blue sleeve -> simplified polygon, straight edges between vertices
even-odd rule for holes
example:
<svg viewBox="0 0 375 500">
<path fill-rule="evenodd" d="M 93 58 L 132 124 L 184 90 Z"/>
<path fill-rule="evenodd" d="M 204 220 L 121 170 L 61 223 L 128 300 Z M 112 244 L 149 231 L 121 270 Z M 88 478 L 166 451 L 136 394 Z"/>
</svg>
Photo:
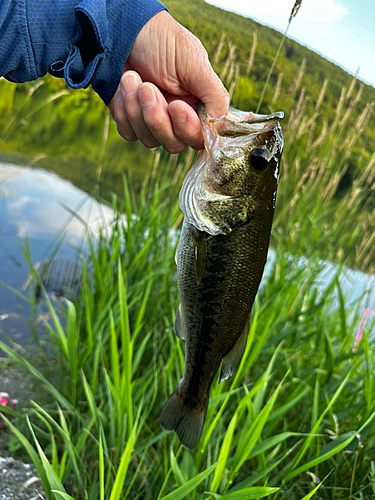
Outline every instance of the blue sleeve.
<svg viewBox="0 0 375 500">
<path fill-rule="evenodd" d="M 156 0 L 0 0 L 0 75 L 13 82 L 19 83 L 36 79 L 48 73 L 58 77 L 64 77 L 68 86 L 75 89 L 91 85 L 107 106 L 116 91 L 127 59 L 137 34 L 148 20 L 165 7 Z"/>
</svg>

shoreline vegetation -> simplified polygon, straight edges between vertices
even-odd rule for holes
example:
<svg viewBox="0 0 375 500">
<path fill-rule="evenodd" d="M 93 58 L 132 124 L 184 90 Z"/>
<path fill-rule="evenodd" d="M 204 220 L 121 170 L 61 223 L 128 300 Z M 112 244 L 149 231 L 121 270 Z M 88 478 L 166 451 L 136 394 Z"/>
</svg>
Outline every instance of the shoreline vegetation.
<svg viewBox="0 0 375 500">
<path fill-rule="evenodd" d="M 43 294 L 52 320 L 44 324 L 51 341 L 37 344 L 37 358 L 18 348 L 0 344 L 14 364 L 38 382 L 44 392 L 21 413 L 5 409 L 4 419 L 30 455 L 49 499 L 169 499 L 188 498 L 204 499 L 263 498 L 300 500 L 315 489 L 317 498 L 372 499 L 374 494 L 374 353 L 368 336 L 375 321 L 366 322 L 360 342 L 355 343 L 355 333 L 363 312 L 354 307 L 354 322 L 348 324 L 342 293 L 337 279 L 321 295 L 313 284 L 321 267 L 313 258 L 304 268 L 290 260 L 280 247 L 266 285 L 260 290 L 254 307 L 247 350 L 237 374 L 225 383 L 214 383 L 206 423 L 201 441 L 194 452 L 183 449 L 174 435 L 160 429 L 158 419 L 163 404 L 183 372 L 183 344 L 174 337 L 172 326 L 178 302 L 174 256 L 177 240 L 170 230 L 180 219 L 177 203 L 170 211 L 171 182 L 164 183 L 156 176 L 146 178 L 138 200 L 132 192 L 130 181 L 123 184 L 124 197 L 112 201 L 118 215 L 109 232 L 104 230 L 96 245 L 92 241 L 89 271 L 83 261 L 83 280 L 81 296 L 70 301 L 63 298 L 58 317 L 47 294 Z M 37 315 L 35 289 L 42 284 L 31 262 L 26 242 L 24 249 L 34 279 L 28 299 Z M 338 296 L 340 305 L 333 311 L 331 305 Z M 175 185 L 183 179 L 182 171 Z"/>
<path fill-rule="evenodd" d="M 261 113 L 282 109 L 287 113 L 283 126 L 285 145 L 271 244 L 277 255 L 266 285 L 260 289 L 253 309 L 248 345 L 237 374 L 223 384 L 214 383 L 202 438 L 194 452 L 182 448 L 173 434 L 162 430 L 158 423 L 161 408 L 183 373 L 183 342 L 175 338 L 172 327 L 178 299 L 174 257 L 182 216 L 178 206 L 178 194 L 183 177 L 194 161 L 195 152 L 189 150 L 173 157 L 160 150 L 149 152 L 138 144 L 126 144 L 116 136 L 116 129 L 99 99 L 90 90 L 72 92 L 52 77 L 18 87 L 0 79 L 0 151 L 8 156 L 14 152 L 25 155 L 31 163 L 53 170 L 110 205 L 117 215 L 110 227 L 104 227 L 96 242 L 86 230 L 91 252 L 82 261 L 82 288 L 79 297 L 61 300 L 61 312 L 56 312 L 33 265 L 27 239 L 21 244 L 33 278 L 27 295 L 19 298 L 29 303 L 34 315 L 39 313 L 35 290 L 40 290 L 51 319 L 43 322 L 50 341 L 37 341 L 33 355 L 20 347 L 0 343 L 11 364 L 35 380 L 41 389 L 27 407 L 14 410 L 4 407 L 2 414 L 17 458 L 28 456 L 35 466 L 49 500 L 182 500 L 226 500 L 258 498 L 277 500 L 372 500 L 375 495 L 375 418 L 374 349 L 369 334 L 375 323 L 374 317 L 360 324 L 364 312 L 356 305 L 346 311 L 338 278 L 321 294 L 314 285 L 323 259 L 375 273 L 375 155 L 374 112 L 375 90 L 286 38 L 267 89 Z M 203 40 L 217 71 L 232 94 L 232 105 L 244 109 L 255 109 L 281 35 L 252 21 L 205 4 L 202 0 L 193 0 L 188 4 L 168 0 L 170 11 Z M 302 267 L 288 255 L 304 256 L 306 265 Z M 199 18 L 190 11 L 195 8 L 200 10 Z"/>
</svg>

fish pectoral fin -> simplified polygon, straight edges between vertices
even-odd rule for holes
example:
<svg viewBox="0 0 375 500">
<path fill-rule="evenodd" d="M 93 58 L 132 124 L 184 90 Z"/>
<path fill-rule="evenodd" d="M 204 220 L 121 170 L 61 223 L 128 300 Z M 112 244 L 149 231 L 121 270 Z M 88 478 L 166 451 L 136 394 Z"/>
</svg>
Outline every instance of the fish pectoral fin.
<svg viewBox="0 0 375 500">
<path fill-rule="evenodd" d="M 194 267 L 197 284 L 199 284 L 204 275 L 206 262 L 206 234 L 202 231 L 196 230 L 193 235 L 194 260 Z"/>
<path fill-rule="evenodd" d="M 222 359 L 222 363 L 219 382 L 220 383 L 227 379 L 232 375 L 233 375 L 239 366 L 245 350 L 249 331 L 249 321 L 246 325 L 236 343 L 229 353 Z"/>
<path fill-rule="evenodd" d="M 184 336 L 182 327 L 181 314 L 181 303 L 176 313 L 175 319 L 173 327 L 175 335 L 180 339 L 184 340 Z"/>
</svg>

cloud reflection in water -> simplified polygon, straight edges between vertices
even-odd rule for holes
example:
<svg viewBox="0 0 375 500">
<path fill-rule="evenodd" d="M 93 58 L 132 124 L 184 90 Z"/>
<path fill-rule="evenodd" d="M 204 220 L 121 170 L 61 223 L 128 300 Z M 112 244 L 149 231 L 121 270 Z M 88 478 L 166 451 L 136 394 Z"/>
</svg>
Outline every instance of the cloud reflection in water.
<svg viewBox="0 0 375 500">
<path fill-rule="evenodd" d="M 20 291 L 28 276 L 28 268 L 18 244 L 27 237 L 30 245 L 31 254 L 34 264 L 46 260 L 57 240 L 63 237 L 63 242 L 58 251 L 58 257 L 76 260 L 80 250 L 87 250 L 86 232 L 85 223 L 92 236 L 98 235 L 100 227 L 108 227 L 113 220 L 114 214 L 110 208 L 101 204 L 69 182 L 52 173 L 41 170 L 0 163 L 0 280 Z M 27 336 L 28 329 L 23 320 L 29 312 L 11 292 L 0 286 L 0 328 L 19 342 Z M 73 217 L 75 212 L 78 217 Z"/>
</svg>

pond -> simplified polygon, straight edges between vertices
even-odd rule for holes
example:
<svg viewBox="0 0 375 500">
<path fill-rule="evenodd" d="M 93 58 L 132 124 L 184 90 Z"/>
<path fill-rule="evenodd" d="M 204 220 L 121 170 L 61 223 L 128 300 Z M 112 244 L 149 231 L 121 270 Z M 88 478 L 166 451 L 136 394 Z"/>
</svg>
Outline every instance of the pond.
<svg viewBox="0 0 375 500">
<path fill-rule="evenodd" d="M 30 274 L 29 267 L 21 249 L 27 236 L 33 263 L 37 267 L 42 265 L 58 247 L 56 257 L 69 262 L 77 262 L 81 253 L 87 250 L 86 231 L 85 224 L 89 228 L 93 236 L 97 235 L 101 226 L 110 224 L 114 215 L 112 210 L 73 185 L 70 181 L 63 179 L 56 174 L 37 168 L 22 167 L 7 163 L 0 163 L 0 281 L 17 290 L 24 293 L 27 287 Z M 30 310 L 11 290 L 0 286 L 0 329 L 17 342 L 23 344 L 30 342 L 30 330 L 27 322 L 30 318 Z M 344 268 L 340 274 L 340 284 L 346 300 L 346 308 L 350 310 L 355 308 L 361 315 L 365 310 L 369 316 L 375 309 L 375 277 L 359 272 Z M 323 262 L 323 271 L 319 274 L 316 284 L 319 294 L 323 292 L 337 274 L 338 266 L 330 262 Z M 264 283 L 275 260 L 275 253 L 271 249 L 264 276 Z M 297 265 L 305 265 L 304 258 Z M 338 296 L 335 303 L 338 307 Z"/>
<path fill-rule="evenodd" d="M 88 249 L 86 238 L 85 223 L 93 236 L 97 235 L 100 227 L 111 222 L 114 212 L 106 206 L 101 204 L 66 180 L 53 173 L 33 168 L 22 167 L 10 164 L 0 163 L 0 280 L 18 291 L 25 292 L 29 281 L 30 271 L 21 247 L 28 240 L 33 264 L 40 268 L 41 264 L 46 261 L 57 248 L 56 258 L 74 262 L 78 260 L 80 253 Z M 30 314 L 29 308 L 11 291 L 1 286 L 0 291 L 0 329 L 21 344 L 29 340 L 29 329 L 27 324 Z M 77 218 L 71 214 L 76 212 Z"/>
</svg>

